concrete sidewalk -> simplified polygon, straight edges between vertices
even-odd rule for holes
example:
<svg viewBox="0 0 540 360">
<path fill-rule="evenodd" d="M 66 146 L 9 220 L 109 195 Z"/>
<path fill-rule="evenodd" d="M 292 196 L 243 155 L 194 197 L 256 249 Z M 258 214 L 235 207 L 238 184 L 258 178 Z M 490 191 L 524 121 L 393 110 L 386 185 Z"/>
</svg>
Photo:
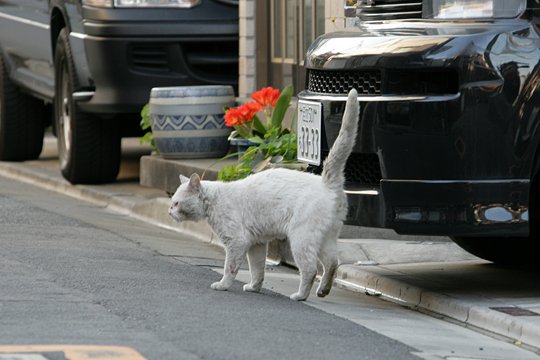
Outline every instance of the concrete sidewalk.
<svg viewBox="0 0 540 360">
<path fill-rule="evenodd" d="M 503 336 L 516 343 L 540 348 L 540 290 L 537 285 L 537 272 L 507 269 L 494 266 L 467 253 L 445 238 L 432 237 L 404 237 L 387 230 L 355 227 L 346 227 L 339 242 L 339 248 L 342 263 L 336 281 L 337 285 L 355 291 L 381 297 L 416 309 L 452 319 L 463 324 Z M 139 170 L 149 169 L 147 165 L 139 166 L 139 157 L 149 150 L 129 140 L 123 144 L 124 159 L 117 183 L 96 186 L 84 185 L 73 186 L 63 179 L 59 173 L 54 140 L 48 137 L 41 160 L 22 163 L 0 162 L 0 175 L 88 201 L 93 203 L 166 228 L 189 233 L 199 240 L 218 245 L 217 240 L 207 225 L 199 223 L 179 225 L 170 220 L 167 213 L 169 199 L 164 191 L 138 185 Z M 209 161 L 192 161 L 175 163 L 180 169 L 205 170 Z M 155 166 L 150 171 L 160 171 Z"/>
</svg>

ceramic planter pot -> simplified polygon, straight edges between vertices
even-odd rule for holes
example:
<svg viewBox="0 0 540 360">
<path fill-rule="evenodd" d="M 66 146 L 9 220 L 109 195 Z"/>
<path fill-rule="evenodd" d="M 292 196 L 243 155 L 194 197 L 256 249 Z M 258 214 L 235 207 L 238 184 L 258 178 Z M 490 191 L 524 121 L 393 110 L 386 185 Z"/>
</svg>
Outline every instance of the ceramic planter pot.
<svg viewBox="0 0 540 360">
<path fill-rule="evenodd" d="M 240 138 L 232 138 L 231 140 L 230 138 L 230 143 L 233 147 L 233 150 L 235 146 L 236 147 L 236 151 L 238 155 L 238 158 L 241 158 L 244 153 L 246 152 L 249 147 L 254 146 L 258 146 L 259 144 L 250 141 L 246 139 Z"/>
<path fill-rule="evenodd" d="M 225 106 L 234 106 L 234 89 L 230 86 L 212 85 L 214 86 L 195 86 L 152 88 L 150 96 L 150 114 L 152 131 L 157 147 L 164 158 L 173 159 L 204 158 L 222 157 L 229 151 L 228 137 L 232 129 L 226 126 L 223 118 Z"/>
</svg>

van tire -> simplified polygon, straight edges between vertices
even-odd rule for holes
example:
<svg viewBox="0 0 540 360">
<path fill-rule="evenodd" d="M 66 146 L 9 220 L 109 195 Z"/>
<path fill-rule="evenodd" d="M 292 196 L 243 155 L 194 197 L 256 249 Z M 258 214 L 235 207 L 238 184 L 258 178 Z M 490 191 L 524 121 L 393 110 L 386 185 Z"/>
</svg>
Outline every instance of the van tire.
<svg viewBox="0 0 540 360">
<path fill-rule="evenodd" d="M 1 54 L 0 56 L 0 160 L 5 161 L 23 161 L 37 159 L 41 153 L 43 146 L 43 141 L 46 117 L 51 115 L 43 102 L 23 92 L 13 84 L 9 76 L 6 64 Z"/>
<path fill-rule="evenodd" d="M 66 29 L 62 29 L 58 36 L 54 60 L 55 76 L 54 123 L 58 141 L 58 149 L 61 172 L 65 179 L 74 184 L 95 184 L 111 182 L 115 180 L 119 171 L 121 152 L 121 138 L 119 130 L 119 123 L 114 120 L 107 121 L 92 114 L 81 112 L 73 98 L 73 92 L 79 90 L 78 83 L 68 36 Z"/>
</svg>

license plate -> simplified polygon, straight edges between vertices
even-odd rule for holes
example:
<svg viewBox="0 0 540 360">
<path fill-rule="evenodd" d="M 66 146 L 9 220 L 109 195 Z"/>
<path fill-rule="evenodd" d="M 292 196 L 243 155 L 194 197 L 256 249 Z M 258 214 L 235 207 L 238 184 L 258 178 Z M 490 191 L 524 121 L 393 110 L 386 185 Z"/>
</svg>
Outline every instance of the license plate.
<svg viewBox="0 0 540 360">
<path fill-rule="evenodd" d="M 315 165 L 320 165 L 321 159 L 321 130 L 322 108 L 322 104 L 317 102 L 301 100 L 298 100 L 298 109 L 297 124 L 298 122 L 297 159 L 300 161 Z"/>
</svg>

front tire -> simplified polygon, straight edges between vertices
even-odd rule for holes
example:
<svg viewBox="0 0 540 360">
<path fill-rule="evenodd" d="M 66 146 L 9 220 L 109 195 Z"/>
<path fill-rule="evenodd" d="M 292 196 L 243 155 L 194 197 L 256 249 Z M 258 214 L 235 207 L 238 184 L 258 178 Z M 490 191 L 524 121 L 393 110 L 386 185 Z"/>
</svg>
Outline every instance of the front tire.
<svg viewBox="0 0 540 360">
<path fill-rule="evenodd" d="M 5 61 L 0 54 L 0 160 L 5 161 L 21 161 L 37 159 L 42 151 L 45 123 L 46 117 L 49 113 L 43 102 L 20 91 L 11 81 L 8 74 Z"/>
<path fill-rule="evenodd" d="M 59 34 L 55 54 L 55 87 L 54 118 L 56 131 L 58 139 L 58 149 L 61 173 L 71 184 L 95 184 L 115 181 L 120 165 L 121 144 L 118 123 L 113 120 L 108 122 L 91 114 L 81 112 L 73 98 L 73 92 L 78 90 L 78 81 L 76 75 L 67 30 L 63 29 Z"/>
</svg>

